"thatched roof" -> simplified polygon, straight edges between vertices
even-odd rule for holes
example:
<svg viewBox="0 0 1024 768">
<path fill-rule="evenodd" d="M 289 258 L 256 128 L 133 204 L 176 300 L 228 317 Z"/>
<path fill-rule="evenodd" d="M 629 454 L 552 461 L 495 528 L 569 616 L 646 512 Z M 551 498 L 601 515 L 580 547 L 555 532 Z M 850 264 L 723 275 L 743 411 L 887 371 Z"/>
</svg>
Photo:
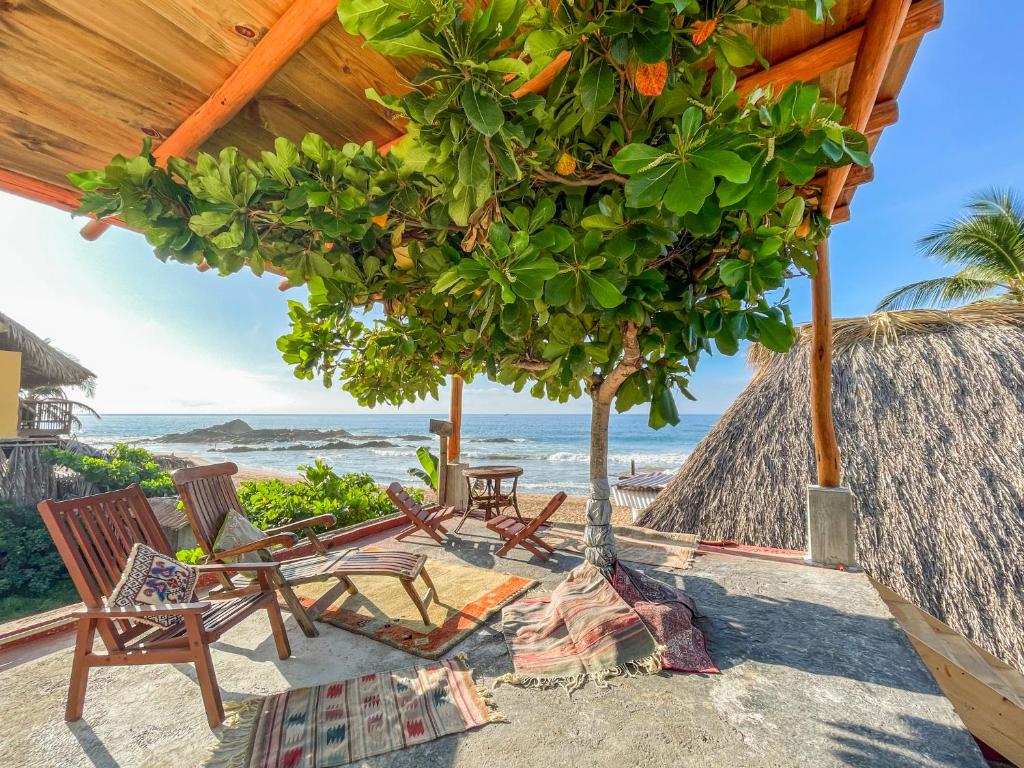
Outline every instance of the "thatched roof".
<svg viewBox="0 0 1024 768">
<path fill-rule="evenodd" d="M 856 497 L 857 542 L 861 563 L 874 577 L 1024 672 L 1024 306 L 981 304 L 954 310 L 895 312 L 835 321 L 834 410 L 844 478 Z M 800 549 L 805 545 L 805 488 L 815 475 L 808 391 L 808 328 L 797 345 L 781 356 L 757 347 L 750 356 L 757 370 L 752 381 L 695 450 L 640 522 L 655 529 L 694 532 L 707 539 L 731 539 L 754 545 Z"/>
<path fill-rule="evenodd" d="M 22 352 L 21 388 L 32 388 L 40 386 L 76 386 L 81 385 L 95 378 L 93 373 L 65 354 L 55 348 L 23 326 L 0 312 L 0 350 Z"/>
</svg>

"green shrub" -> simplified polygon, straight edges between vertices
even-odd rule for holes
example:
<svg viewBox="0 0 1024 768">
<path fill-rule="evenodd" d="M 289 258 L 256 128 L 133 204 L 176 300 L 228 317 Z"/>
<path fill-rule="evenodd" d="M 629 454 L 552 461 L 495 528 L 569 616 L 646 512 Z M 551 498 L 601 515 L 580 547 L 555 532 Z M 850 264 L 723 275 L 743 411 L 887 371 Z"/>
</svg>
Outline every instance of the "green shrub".
<svg viewBox="0 0 1024 768">
<path fill-rule="evenodd" d="M 149 452 L 144 449 L 116 443 L 104 458 L 91 457 L 63 449 L 53 448 L 44 452 L 43 457 L 48 463 L 75 471 L 97 487 L 99 493 L 123 488 L 133 483 L 138 483 L 147 497 L 168 496 L 177 495 L 169 474 L 160 467 Z"/>
<path fill-rule="evenodd" d="M 386 494 L 368 474 L 352 474 L 338 475 L 330 465 L 318 459 L 313 465 L 299 467 L 303 480 L 289 484 L 277 479 L 245 482 L 240 485 L 239 496 L 246 513 L 256 526 L 262 529 L 271 528 L 326 513 L 334 514 L 338 528 L 392 513 L 394 508 Z"/>
<path fill-rule="evenodd" d="M 30 507 L 16 506 L 7 502 L 0 502 L 0 622 L 76 602 L 79 598 L 63 563 L 37 510 Z"/>
</svg>

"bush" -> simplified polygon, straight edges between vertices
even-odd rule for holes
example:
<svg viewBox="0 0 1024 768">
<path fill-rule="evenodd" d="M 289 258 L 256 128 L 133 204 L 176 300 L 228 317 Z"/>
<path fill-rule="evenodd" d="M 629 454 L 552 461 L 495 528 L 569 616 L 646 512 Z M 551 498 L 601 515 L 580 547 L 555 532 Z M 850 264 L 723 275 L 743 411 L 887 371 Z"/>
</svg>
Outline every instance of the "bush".
<svg viewBox="0 0 1024 768">
<path fill-rule="evenodd" d="M 277 479 L 245 482 L 239 487 L 239 496 L 247 516 L 262 530 L 327 513 L 335 515 L 337 527 L 343 527 L 392 513 L 394 508 L 388 497 L 367 474 L 352 474 L 338 475 L 330 465 L 318 459 L 314 465 L 298 467 L 303 478 L 300 482 L 289 484 Z M 321 532 L 328 528 L 320 527 L 314 530 Z"/>
<path fill-rule="evenodd" d="M 79 598 L 63 563 L 37 510 L 30 507 L 16 506 L 7 502 L 0 502 L 0 622 L 76 602 Z"/>
<path fill-rule="evenodd" d="M 123 488 L 133 483 L 138 483 L 147 497 L 172 496 L 177 493 L 169 474 L 160 467 L 149 452 L 144 449 L 116 443 L 104 458 L 91 457 L 64 449 L 49 449 L 43 453 L 44 460 L 51 464 L 72 470 L 97 487 L 97 492 L 105 492 Z"/>
</svg>

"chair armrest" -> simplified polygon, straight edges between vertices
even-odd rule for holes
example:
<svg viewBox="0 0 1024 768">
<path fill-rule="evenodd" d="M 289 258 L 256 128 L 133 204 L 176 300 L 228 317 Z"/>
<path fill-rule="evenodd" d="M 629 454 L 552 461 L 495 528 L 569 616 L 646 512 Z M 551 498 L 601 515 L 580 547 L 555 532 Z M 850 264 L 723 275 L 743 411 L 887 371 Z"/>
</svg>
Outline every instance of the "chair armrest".
<svg viewBox="0 0 1024 768">
<path fill-rule="evenodd" d="M 232 549 L 214 553 L 210 556 L 215 560 L 222 560 L 277 545 L 288 547 L 294 546 L 297 542 L 297 538 L 294 534 L 284 533 L 280 533 L 266 538 L 259 541 L 246 544 L 240 546 Z"/>
<path fill-rule="evenodd" d="M 129 608 L 122 608 L 102 606 L 96 607 L 86 607 L 74 613 L 75 616 L 115 620 L 137 618 L 141 616 L 199 614 L 204 612 L 210 607 L 211 603 L 207 601 L 201 602 L 153 605 L 140 605 Z"/>
<path fill-rule="evenodd" d="M 210 573 L 268 570 L 266 571 L 272 571 L 280 568 L 280 562 L 241 562 L 239 563 L 226 563 L 204 564 L 192 566 L 201 573 L 205 572 Z"/>
<path fill-rule="evenodd" d="M 332 526 L 337 522 L 335 516 L 329 513 L 326 513 L 318 516 L 297 521 L 281 526 L 264 530 L 268 537 L 283 532 L 298 531 L 323 525 Z"/>
</svg>

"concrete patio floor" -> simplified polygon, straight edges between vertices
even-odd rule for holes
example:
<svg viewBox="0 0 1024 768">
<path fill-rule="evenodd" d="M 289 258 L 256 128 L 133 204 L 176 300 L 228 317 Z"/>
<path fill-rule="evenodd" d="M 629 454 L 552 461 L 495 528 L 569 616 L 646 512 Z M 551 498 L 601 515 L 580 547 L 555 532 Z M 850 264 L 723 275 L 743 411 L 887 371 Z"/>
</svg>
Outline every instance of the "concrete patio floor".
<svg viewBox="0 0 1024 768">
<path fill-rule="evenodd" d="M 603 691 L 591 684 L 569 697 L 561 690 L 536 691 L 503 686 L 495 690 L 495 704 L 511 720 L 365 761 L 366 766 L 542 768 L 559 765 L 594 766 L 985 766 L 976 746 L 865 575 L 718 554 L 697 556 L 691 569 L 681 572 L 643 570 L 685 587 L 708 618 L 699 621 L 722 675 L 664 674 L 616 681 Z M 0 653 L 0 766 L 201 767 L 216 738 L 206 724 L 191 665 L 100 668 L 92 671 L 83 720 L 66 724 L 63 714 L 71 657 L 70 636 L 61 636 Z M 214 663 L 225 702 L 423 662 L 415 656 L 324 624 L 319 639 L 306 639 L 288 617 L 293 658 L 277 660 L 265 615 L 250 617 L 213 646 Z M 374 538 L 378 544 L 420 550 L 433 557 L 459 561 L 538 579 L 550 590 L 579 559 L 561 552 L 548 564 L 531 563 L 523 551 L 508 559 L 494 558 L 497 543 L 480 524 L 470 520 L 456 540 L 441 546 Z M 466 652 L 480 682 L 487 684 L 512 669 L 497 617 L 451 652 Z"/>
</svg>

